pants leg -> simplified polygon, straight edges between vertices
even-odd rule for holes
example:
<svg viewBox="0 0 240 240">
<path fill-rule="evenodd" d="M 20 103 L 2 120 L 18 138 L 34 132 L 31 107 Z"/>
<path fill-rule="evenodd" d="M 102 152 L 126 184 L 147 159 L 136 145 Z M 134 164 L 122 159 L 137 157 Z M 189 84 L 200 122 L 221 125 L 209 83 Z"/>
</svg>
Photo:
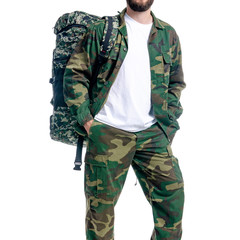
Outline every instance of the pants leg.
<svg viewBox="0 0 240 240">
<path fill-rule="evenodd" d="M 183 181 L 177 158 L 172 155 L 172 151 L 167 139 L 156 123 L 147 130 L 135 133 L 129 133 L 109 126 L 94 120 L 93 124 L 90 130 L 88 144 L 85 161 L 85 191 L 87 207 L 86 218 L 86 232 L 87 240 L 114 240 L 114 209 L 123 187 L 127 174 L 130 165 L 132 165 L 147 199 L 152 207 L 154 222 L 155 225 L 151 240 L 181 240 L 181 222 L 184 198 L 183 185 Z"/>
<path fill-rule="evenodd" d="M 179 167 L 177 158 L 173 156 L 169 142 L 162 131 L 158 126 L 158 124 L 154 124 L 153 126 L 146 130 L 136 133 L 137 139 L 136 150 L 132 164 L 134 170 L 146 197 L 152 207 L 154 222 L 154 228 L 151 240 L 180 240 L 182 233 L 181 223 L 184 201 L 183 178 Z"/>
<path fill-rule="evenodd" d="M 87 240 L 114 240 L 114 207 L 116 204 L 122 190 L 127 174 L 130 165 L 135 152 L 136 142 L 136 137 L 134 134 L 114 128 L 94 120 L 94 121 L 90 129 L 89 138 L 85 160 L 85 192 L 87 209 L 86 216 L 86 234 Z"/>
</svg>

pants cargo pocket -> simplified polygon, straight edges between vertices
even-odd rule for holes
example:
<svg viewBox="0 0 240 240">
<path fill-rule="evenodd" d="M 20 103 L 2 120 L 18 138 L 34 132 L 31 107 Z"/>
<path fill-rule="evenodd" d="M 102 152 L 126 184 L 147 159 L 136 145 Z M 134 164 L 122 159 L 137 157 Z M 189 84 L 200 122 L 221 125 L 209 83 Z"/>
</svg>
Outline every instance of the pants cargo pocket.
<svg viewBox="0 0 240 240">
<path fill-rule="evenodd" d="M 85 193 L 86 195 L 98 197 L 99 195 L 100 194 L 106 192 L 107 182 L 107 168 L 105 163 L 103 162 L 97 162 L 96 160 L 89 158 L 88 157 L 85 161 L 85 170 L 84 187 Z"/>
</svg>

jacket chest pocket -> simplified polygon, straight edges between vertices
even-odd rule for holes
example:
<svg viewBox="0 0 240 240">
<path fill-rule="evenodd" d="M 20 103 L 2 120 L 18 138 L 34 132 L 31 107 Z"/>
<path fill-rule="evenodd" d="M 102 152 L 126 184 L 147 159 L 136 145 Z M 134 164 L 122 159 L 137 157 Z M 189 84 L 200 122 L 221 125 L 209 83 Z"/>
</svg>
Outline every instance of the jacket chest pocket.
<svg viewBox="0 0 240 240">
<path fill-rule="evenodd" d="M 154 59 L 151 63 L 151 67 L 152 81 L 154 82 L 158 82 L 156 83 L 161 84 L 166 88 L 167 88 L 169 84 L 170 70 L 172 63 L 171 57 L 167 51 L 162 51 L 160 54 L 152 58 Z"/>
</svg>

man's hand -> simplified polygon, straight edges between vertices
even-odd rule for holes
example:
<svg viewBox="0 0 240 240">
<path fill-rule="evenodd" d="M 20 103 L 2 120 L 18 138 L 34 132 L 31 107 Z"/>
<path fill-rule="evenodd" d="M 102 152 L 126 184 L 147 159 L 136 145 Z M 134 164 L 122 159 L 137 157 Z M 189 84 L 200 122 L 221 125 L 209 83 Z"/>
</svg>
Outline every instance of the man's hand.
<svg viewBox="0 0 240 240">
<path fill-rule="evenodd" d="M 84 127 L 87 132 L 88 136 L 89 134 L 89 130 L 92 124 L 93 120 L 93 119 L 89 121 L 84 124 Z"/>
</svg>

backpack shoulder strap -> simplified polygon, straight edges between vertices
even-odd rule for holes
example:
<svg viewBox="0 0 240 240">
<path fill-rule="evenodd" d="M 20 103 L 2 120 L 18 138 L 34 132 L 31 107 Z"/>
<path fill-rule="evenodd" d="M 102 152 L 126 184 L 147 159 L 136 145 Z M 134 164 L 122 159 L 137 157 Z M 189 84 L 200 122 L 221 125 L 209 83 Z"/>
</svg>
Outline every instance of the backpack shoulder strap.
<svg viewBox="0 0 240 240">
<path fill-rule="evenodd" d="M 113 46 L 115 42 L 117 35 L 119 25 L 119 21 L 117 16 L 107 16 L 102 18 L 106 19 L 105 20 L 105 26 L 102 40 L 101 45 L 101 50 L 98 58 L 99 62 L 100 63 L 101 63 L 108 57 L 109 53 Z"/>
<path fill-rule="evenodd" d="M 118 31 L 119 21 L 117 16 L 112 16 L 114 17 L 103 17 L 104 20 L 105 18 L 105 25 L 103 35 L 101 42 L 100 49 L 100 53 L 99 53 L 97 61 L 98 61 L 97 67 L 94 73 L 93 78 L 93 83 L 95 82 L 97 78 L 98 72 L 102 65 L 107 59 L 109 55 L 109 53 L 113 46 L 115 42 L 117 35 Z"/>
</svg>

